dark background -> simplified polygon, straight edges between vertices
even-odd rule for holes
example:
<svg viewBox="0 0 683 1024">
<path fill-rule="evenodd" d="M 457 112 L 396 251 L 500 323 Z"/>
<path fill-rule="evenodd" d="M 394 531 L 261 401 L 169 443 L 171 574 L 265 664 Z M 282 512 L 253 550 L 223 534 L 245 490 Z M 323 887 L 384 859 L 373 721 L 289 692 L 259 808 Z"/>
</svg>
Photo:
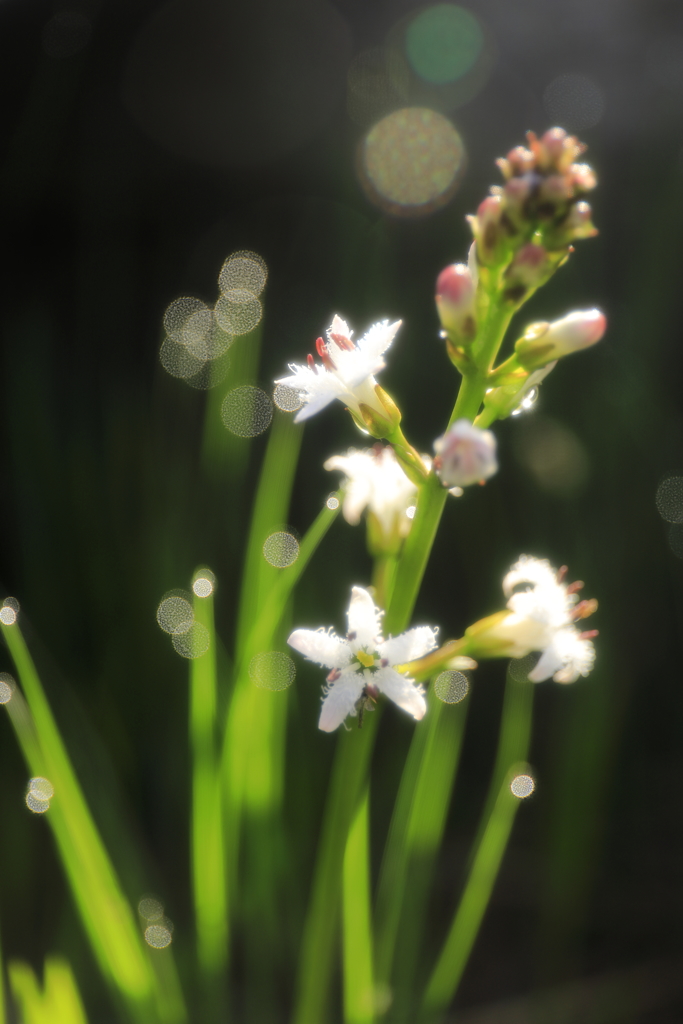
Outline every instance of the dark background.
<svg viewBox="0 0 683 1024">
<path fill-rule="evenodd" d="M 234 249 L 255 249 L 269 264 L 259 380 L 266 390 L 292 359 L 301 360 L 337 310 L 360 332 L 383 316 L 405 321 L 381 381 L 402 407 L 407 436 L 425 452 L 443 428 L 457 383 L 437 339 L 432 284 L 443 265 L 465 257 L 470 238 L 464 218 L 500 178 L 492 160 L 553 122 L 543 94 L 562 73 L 588 76 L 603 97 L 604 113 L 581 134 L 600 182 L 592 201 L 600 237 L 579 244 L 571 261 L 520 315 L 520 324 L 598 305 L 607 313 L 610 330 L 597 348 L 568 360 L 549 377 L 534 413 L 497 425 L 502 470 L 488 485 L 450 503 L 418 605 L 416 621 L 439 623 L 448 636 L 499 607 L 501 574 L 523 552 L 566 564 L 600 602 L 597 669 L 574 687 L 539 686 L 532 756 L 539 789 L 520 814 L 489 914 L 459 994 L 464 1020 L 485 1020 L 476 1008 L 550 986 L 572 986 L 590 1005 L 557 1020 L 674 1022 L 683 1016 L 683 985 L 677 981 L 683 907 L 681 621 L 683 536 L 658 515 L 654 496 L 662 478 L 683 474 L 683 441 L 680 416 L 683 199 L 683 7 L 672 0 L 471 0 L 491 47 L 491 73 L 476 96 L 449 113 L 462 136 L 468 159 L 451 203 L 423 217 L 395 218 L 369 202 L 356 174 L 356 152 L 366 127 L 347 113 L 347 71 L 357 54 L 383 44 L 393 26 L 416 6 L 408 2 L 96 2 L 56 4 L 3 0 L 0 10 L 3 157 L 0 171 L 3 271 L 0 459 L 3 589 L 19 599 L 48 692 L 106 838 L 115 850 L 119 815 L 135 836 L 136 857 L 122 845 L 115 855 L 132 898 L 144 887 L 166 894 L 177 930 L 188 924 L 186 670 L 155 626 L 154 611 L 161 595 L 206 561 L 220 577 L 219 629 L 230 646 L 241 550 L 264 439 L 250 445 L 249 488 L 203 479 L 197 467 L 206 395 L 165 374 L 158 361 L 163 311 L 180 294 L 214 301 L 220 263 Z M 65 950 L 74 962 L 90 963 L 44 824 L 23 807 L 26 772 L 6 723 L 0 748 L 0 908 L 4 953 L 40 964 L 46 951 Z M 490 663 L 476 674 L 463 765 L 440 871 L 439 893 L 454 892 L 490 775 L 505 669 Z M 295 602 L 295 615 L 340 625 L 348 586 L 369 578 L 362 536 L 340 521 L 322 547 Z M 290 521 L 302 533 L 334 484 L 322 468 L 324 458 L 360 441 L 338 406 L 322 413 L 306 431 Z M 332 746 L 315 735 L 319 678 L 301 668 L 292 715 L 299 736 L 311 736 L 309 750 L 298 742 L 291 771 L 311 784 L 296 794 L 313 843 Z M 397 716 L 385 715 L 375 764 L 378 792 L 393 792 L 412 727 Z M 642 975 L 641 1001 L 627 1004 L 586 987 Z M 78 976 L 87 999 L 99 1006 L 99 982 Z M 495 1010 L 496 1021 L 512 1020 L 513 1005 Z M 532 454 L 545 437 L 545 463 Z"/>
</svg>

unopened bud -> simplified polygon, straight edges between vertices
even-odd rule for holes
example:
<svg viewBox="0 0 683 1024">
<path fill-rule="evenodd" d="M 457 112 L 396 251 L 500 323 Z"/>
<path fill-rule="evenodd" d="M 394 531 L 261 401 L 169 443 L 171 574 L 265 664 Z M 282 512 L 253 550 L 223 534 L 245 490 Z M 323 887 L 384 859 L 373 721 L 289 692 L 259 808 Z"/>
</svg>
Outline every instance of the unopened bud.
<svg viewBox="0 0 683 1024">
<path fill-rule="evenodd" d="M 455 422 L 444 435 L 433 442 L 436 455 L 433 464 L 444 487 L 467 486 L 487 479 L 497 472 L 498 466 L 496 455 L 496 439 L 492 432 L 474 427 L 466 418 Z"/>
<path fill-rule="evenodd" d="M 545 281 L 553 271 L 545 247 L 531 243 L 526 243 L 516 254 L 505 275 L 505 297 L 508 301 L 517 302 L 521 301 L 530 289 L 536 287 Z"/>
<path fill-rule="evenodd" d="M 557 172 L 562 173 L 566 172 L 577 156 L 584 152 L 585 146 L 573 136 L 568 136 L 564 129 L 556 127 L 545 132 L 539 141 L 532 132 L 528 136 L 530 147 L 535 156 L 538 169 L 545 173 Z"/>
<path fill-rule="evenodd" d="M 504 201 L 502 195 L 490 195 L 478 207 L 477 216 L 469 219 L 477 244 L 477 251 L 480 262 L 485 265 L 491 265 L 496 261 L 500 241 L 502 236 L 501 219 L 504 209 Z"/>
<path fill-rule="evenodd" d="M 583 193 L 594 189 L 597 183 L 596 175 L 592 168 L 587 164 L 572 164 L 569 169 L 568 175 L 576 192 Z"/>
<path fill-rule="evenodd" d="M 454 264 L 445 268 L 437 278 L 435 299 L 442 326 L 452 340 L 459 341 L 471 341 L 476 333 L 476 322 L 474 316 L 474 301 L 475 289 L 470 270 L 466 264 Z"/>
<path fill-rule="evenodd" d="M 601 339 L 606 329 L 606 318 L 598 309 L 584 311 L 575 311 L 564 318 L 549 324 L 534 324 L 529 327 L 522 338 L 515 344 L 515 350 L 519 363 L 527 369 L 532 370 L 544 365 L 551 361 L 591 346 Z"/>
</svg>

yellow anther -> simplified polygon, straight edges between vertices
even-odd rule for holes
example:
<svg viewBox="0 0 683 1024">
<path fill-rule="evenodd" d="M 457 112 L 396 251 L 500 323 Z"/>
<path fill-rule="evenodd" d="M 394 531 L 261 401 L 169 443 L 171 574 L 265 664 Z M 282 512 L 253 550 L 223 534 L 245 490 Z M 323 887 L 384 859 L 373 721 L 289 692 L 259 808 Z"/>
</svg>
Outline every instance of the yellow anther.
<svg viewBox="0 0 683 1024">
<path fill-rule="evenodd" d="M 356 657 L 360 663 L 362 665 L 367 668 L 371 668 L 374 664 L 375 660 L 373 655 L 370 655 L 362 651 L 356 652 Z"/>
</svg>

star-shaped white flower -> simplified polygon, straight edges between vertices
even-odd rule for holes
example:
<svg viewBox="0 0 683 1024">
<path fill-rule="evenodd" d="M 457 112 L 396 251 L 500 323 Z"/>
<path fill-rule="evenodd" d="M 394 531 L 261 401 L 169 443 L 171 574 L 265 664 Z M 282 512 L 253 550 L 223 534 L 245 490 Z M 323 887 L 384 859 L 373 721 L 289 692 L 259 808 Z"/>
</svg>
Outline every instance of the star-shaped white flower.
<svg viewBox="0 0 683 1024">
<path fill-rule="evenodd" d="M 376 517 L 382 532 L 387 541 L 394 537 L 402 538 L 408 535 L 412 522 L 406 511 L 414 504 L 417 487 L 406 475 L 397 460 L 391 447 L 376 445 L 371 449 L 360 451 L 351 448 L 346 455 L 337 455 L 330 458 L 323 464 L 326 470 L 339 470 L 345 474 L 345 493 L 342 509 L 344 517 L 349 524 L 357 525 L 365 508 Z M 429 460 L 425 459 L 425 465 L 429 470 Z"/>
<path fill-rule="evenodd" d="M 542 651 L 541 658 L 529 676 L 530 681 L 538 682 L 553 677 L 556 682 L 569 683 L 589 674 L 595 659 L 595 650 L 590 638 L 596 632 L 580 633 L 574 623 L 594 610 L 597 602 L 585 601 L 579 602 L 576 592 L 582 584 L 565 585 L 562 581 L 563 572 L 559 573 L 545 560 L 522 556 L 503 579 L 503 588 L 511 614 L 504 617 L 494 628 L 496 638 L 509 640 L 510 647 L 507 654 L 518 659 L 532 651 Z"/>
<path fill-rule="evenodd" d="M 373 375 L 385 367 L 384 353 L 391 344 L 401 324 L 400 320 L 390 325 L 387 320 L 374 324 L 356 345 L 351 339 L 353 333 L 343 319 L 336 314 L 327 333 L 327 342 L 317 338 L 316 348 L 323 365 L 317 365 L 309 354 L 307 365 L 289 364 L 291 375 L 274 382 L 292 388 L 305 396 L 305 404 L 295 417 L 295 422 L 301 422 L 311 417 L 337 398 L 363 421 L 360 405 L 366 405 L 386 419 L 386 410 L 374 392 L 377 385 Z"/>
<path fill-rule="evenodd" d="M 319 728 L 328 732 L 334 731 L 348 716 L 356 713 L 358 703 L 365 694 L 383 693 L 417 720 L 421 720 L 427 710 L 423 688 L 394 667 L 421 657 L 436 647 L 436 630 L 429 627 L 416 627 L 396 637 L 383 640 L 381 633 L 381 611 L 376 607 L 370 594 L 363 588 L 353 586 L 348 615 L 348 634 L 344 640 L 332 631 L 300 629 L 294 631 L 287 640 L 290 645 L 310 660 L 330 670 L 324 692 Z"/>
</svg>

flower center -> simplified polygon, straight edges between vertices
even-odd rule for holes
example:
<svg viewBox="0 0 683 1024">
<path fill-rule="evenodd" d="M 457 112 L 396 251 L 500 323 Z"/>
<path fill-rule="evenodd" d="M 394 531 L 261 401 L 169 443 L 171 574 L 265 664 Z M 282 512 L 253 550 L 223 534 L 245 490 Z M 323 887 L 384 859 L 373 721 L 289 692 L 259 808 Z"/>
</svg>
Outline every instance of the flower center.
<svg viewBox="0 0 683 1024">
<path fill-rule="evenodd" d="M 356 657 L 360 664 L 366 668 L 370 668 L 374 666 L 375 660 L 374 656 L 367 653 L 361 650 L 361 651 L 356 652 Z"/>
</svg>

